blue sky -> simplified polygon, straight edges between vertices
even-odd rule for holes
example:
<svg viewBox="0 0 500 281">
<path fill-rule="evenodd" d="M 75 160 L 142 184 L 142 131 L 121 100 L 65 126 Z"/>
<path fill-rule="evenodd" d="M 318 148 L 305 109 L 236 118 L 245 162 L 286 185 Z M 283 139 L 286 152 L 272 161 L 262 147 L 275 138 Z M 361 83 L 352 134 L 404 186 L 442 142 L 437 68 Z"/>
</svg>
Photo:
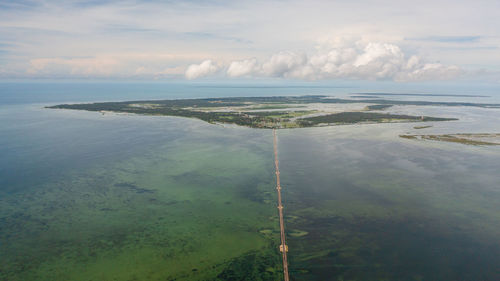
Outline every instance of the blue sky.
<svg viewBox="0 0 500 281">
<path fill-rule="evenodd" d="M 500 29 L 500 1 L 440 1 L 381 1 L 363 0 L 341 1 L 75 1 L 0 1 L 0 79 L 24 78 L 71 79 L 87 78 L 124 79 L 283 79 L 305 80 L 384 80 L 402 82 L 449 80 L 500 81 Z"/>
</svg>

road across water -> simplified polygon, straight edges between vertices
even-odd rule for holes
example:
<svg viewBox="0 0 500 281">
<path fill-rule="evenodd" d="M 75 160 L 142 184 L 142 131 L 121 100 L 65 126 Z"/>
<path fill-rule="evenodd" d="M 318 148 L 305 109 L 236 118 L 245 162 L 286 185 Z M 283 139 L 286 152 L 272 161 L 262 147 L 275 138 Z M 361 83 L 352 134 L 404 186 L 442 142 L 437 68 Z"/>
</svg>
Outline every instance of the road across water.
<svg viewBox="0 0 500 281">
<path fill-rule="evenodd" d="M 275 165 L 277 185 L 278 203 L 279 216 L 280 226 L 280 231 L 281 241 L 280 250 L 282 253 L 283 264 L 284 278 L 285 281 L 289 281 L 287 254 L 288 248 L 286 244 L 285 238 L 285 234 L 283 214 L 283 208 L 281 194 L 280 176 L 278 155 L 277 140 L 276 129 L 273 129 L 273 141 L 274 151 Z"/>
</svg>

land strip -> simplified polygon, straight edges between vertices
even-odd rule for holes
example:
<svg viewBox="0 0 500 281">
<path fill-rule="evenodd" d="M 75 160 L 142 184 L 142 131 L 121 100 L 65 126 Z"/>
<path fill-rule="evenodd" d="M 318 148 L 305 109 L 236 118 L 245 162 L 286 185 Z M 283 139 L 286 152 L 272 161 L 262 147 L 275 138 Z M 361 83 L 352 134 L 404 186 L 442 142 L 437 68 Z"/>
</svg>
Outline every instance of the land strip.
<svg viewBox="0 0 500 281">
<path fill-rule="evenodd" d="M 458 143 L 469 145 L 500 145 L 500 134 L 446 134 L 444 135 L 400 135 L 400 137 L 408 139 L 421 140 L 425 140 L 440 141 Z"/>
</svg>

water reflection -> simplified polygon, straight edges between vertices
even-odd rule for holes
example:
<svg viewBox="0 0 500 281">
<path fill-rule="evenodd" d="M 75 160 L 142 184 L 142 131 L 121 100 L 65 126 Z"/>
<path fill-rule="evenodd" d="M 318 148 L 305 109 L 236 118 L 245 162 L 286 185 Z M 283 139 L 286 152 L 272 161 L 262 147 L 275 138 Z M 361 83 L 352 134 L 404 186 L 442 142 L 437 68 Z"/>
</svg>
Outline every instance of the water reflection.
<svg viewBox="0 0 500 281">
<path fill-rule="evenodd" d="M 309 234 L 299 237 L 290 236 L 290 267 L 296 280 L 497 280 L 500 276 L 500 244 L 497 238 L 500 234 L 499 176 L 500 164 L 500 150 L 496 147 L 471 147 L 441 143 L 407 142 L 396 137 L 411 124 L 386 124 L 380 125 L 342 126 L 327 128 L 280 131 L 280 154 L 288 228 L 307 232 Z"/>
</svg>

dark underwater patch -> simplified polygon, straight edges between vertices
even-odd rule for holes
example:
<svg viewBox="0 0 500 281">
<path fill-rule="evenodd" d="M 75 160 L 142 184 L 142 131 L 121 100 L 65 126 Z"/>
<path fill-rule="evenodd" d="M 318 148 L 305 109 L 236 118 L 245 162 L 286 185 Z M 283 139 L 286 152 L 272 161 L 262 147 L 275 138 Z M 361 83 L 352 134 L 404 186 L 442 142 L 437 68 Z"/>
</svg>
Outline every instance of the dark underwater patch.
<svg viewBox="0 0 500 281">
<path fill-rule="evenodd" d="M 115 187 L 126 188 L 127 188 L 132 191 L 139 194 L 146 193 L 154 193 L 154 190 L 138 187 L 138 186 L 132 183 L 128 182 L 121 182 L 123 183 L 118 183 L 114 184 Z"/>
</svg>

